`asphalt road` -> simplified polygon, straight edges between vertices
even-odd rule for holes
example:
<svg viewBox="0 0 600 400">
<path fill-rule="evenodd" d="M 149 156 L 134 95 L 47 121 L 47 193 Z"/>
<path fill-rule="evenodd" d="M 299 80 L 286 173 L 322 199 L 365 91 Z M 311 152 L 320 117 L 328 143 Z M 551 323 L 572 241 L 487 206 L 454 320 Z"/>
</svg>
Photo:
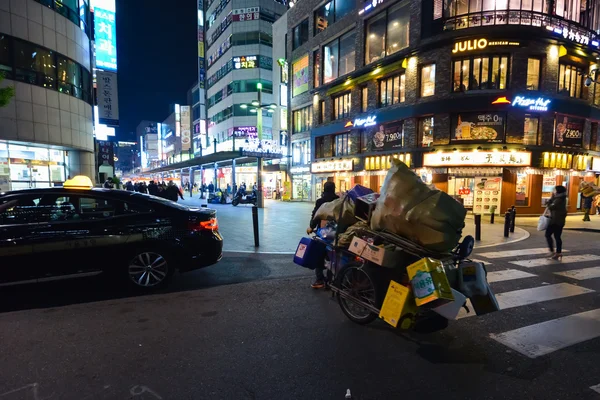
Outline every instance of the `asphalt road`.
<svg viewBox="0 0 600 400">
<path fill-rule="evenodd" d="M 533 358 L 491 337 L 547 322 L 600 309 L 600 277 L 578 280 L 555 273 L 579 269 L 589 271 L 599 265 L 600 251 L 597 245 L 600 233 L 565 232 L 565 258 L 562 263 L 532 266 L 542 258 L 543 238 L 534 231 L 530 239 L 516 244 L 484 249 L 474 256 L 487 262 L 490 273 L 498 277 L 512 274 L 512 278 L 491 284 L 507 308 L 495 314 L 454 320 L 446 331 L 428 335 L 404 334 L 379 321 L 363 327 L 348 321 L 329 292 L 310 290 L 311 272 L 291 264 L 289 255 L 257 255 L 228 253 L 220 264 L 177 277 L 170 288 L 159 294 L 141 296 L 111 289 L 110 281 L 96 279 L 5 289 L 0 294 L 0 400 L 36 399 L 343 399 L 346 389 L 351 389 L 354 399 L 600 399 L 600 394 L 589 388 L 600 383 L 600 329 L 592 338 L 575 343 Z M 520 341 L 569 332 L 574 336 L 584 331 L 578 319 L 561 330 L 542 327 Z M 563 296 L 532 302 L 527 296 L 559 285 L 569 285 Z M 533 352 L 543 349 L 541 345 L 528 348 Z"/>
</svg>

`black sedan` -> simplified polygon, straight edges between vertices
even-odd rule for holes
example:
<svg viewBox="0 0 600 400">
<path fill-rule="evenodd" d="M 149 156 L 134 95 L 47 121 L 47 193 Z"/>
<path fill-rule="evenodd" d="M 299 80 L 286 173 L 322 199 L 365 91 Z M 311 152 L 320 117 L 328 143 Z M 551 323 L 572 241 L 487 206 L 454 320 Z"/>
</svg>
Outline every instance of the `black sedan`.
<svg viewBox="0 0 600 400">
<path fill-rule="evenodd" d="M 183 272 L 205 267 L 217 263 L 222 257 L 222 238 L 218 231 L 216 211 L 183 206 L 171 201 L 153 196 L 121 190 L 60 187 L 56 188 L 34 189 L 0 193 L 0 286 L 24 283 L 32 283 L 94 275 L 104 272 L 114 274 L 115 278 L 136 287 L 148 290 L 165 285 L 176 270 Z"/>
</svg>

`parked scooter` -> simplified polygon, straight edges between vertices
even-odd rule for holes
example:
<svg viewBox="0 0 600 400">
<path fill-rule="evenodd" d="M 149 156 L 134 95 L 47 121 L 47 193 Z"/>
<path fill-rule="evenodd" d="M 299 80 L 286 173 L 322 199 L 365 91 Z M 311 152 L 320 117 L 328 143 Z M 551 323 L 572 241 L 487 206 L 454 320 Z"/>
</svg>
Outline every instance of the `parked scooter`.
<svg viewBox="0 0 600 400">
<path fill-rule="evenodd" d="M 226 197 L 222 191 L 221 189 L 217 189 L 214 193 L 209 193 L 208 203 L 217 204 L 226 204 Z"/>
<path fill-rule="evenodd" d="M 244 191 L 240 189 L 233 198 L 232 203 L 233 206 L 237 206 L 239 204 L 251 204 L 255 206 L 257 205 L 257 198 L 256 191 L 253 190 L 251 194 L 248 194 Z"/>
</svg>

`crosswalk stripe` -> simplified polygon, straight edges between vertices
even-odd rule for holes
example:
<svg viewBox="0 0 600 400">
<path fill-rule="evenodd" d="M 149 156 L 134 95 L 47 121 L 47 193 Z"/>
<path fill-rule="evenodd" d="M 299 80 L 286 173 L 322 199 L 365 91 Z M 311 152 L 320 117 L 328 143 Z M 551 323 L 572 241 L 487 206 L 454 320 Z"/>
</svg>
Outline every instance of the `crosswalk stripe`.
<svg viewBox="0 0 600 400">
<path fill-rule="evenodd" d="M 503 270 L 491 272 L 487 273 L 487 279 L 488 283 L 500 282 L 505 281 L 525 278 L 537 276 L 537 275 L 526 272 L 520 270 L 512 269 L 506 269 L 508 270 Z"/>
<path fill-rule="evenodd" d="M 487 258 L 493 259 L 500 258 L 506 258 L 516 256 L 523 256 L 545 254 L 551 254 L 547 247 L 542 248 L 536 248 L 515 250 L 503 251 L 490 252 L 482 253 L 477 253 L 477 256 L 481 256 Z M 563 253 L 569 251 L 567 250 L 563 250 Z"/>
<path fill-rule="evenodd" d="M 514 261 L 508 261 L 512 264 L 524 267 L 534 267 L 548 265 L 556 265 L 560 263 L 558 261 L 546 258 L 540 258 L 536 259 Z M 591 254 L 585 254 L 581 255 L 566 256 L 561 259 L 563 264 L 579 262 L 592 261 L 600 260 L 600 256 Z"/>
<path fill-rule="evenodd" d="M 596 278 L 600 278 L 600 267 L 593 267 L 589 268 L 586 268 L 574 270 L 565 271 L 561 272 L 555 272 L 555 274 L 578 280 L 584 280 Z"/>
<path fill-rule="evenodd" d="M 531 358 L 542 356 L 578 343 L 593 339 L 600 336 L 600 309 L 597 309 L 563 317 L 528 326 L 503 333 L 490 335 L 493 339 L 518 352 Z"/>
<path fill-rule="evenodd" d="M 593 292 L 595 291 L 575 285 L 566 283 L 535 287 L 496 294 L 496 298 L 501 311 L 505 309 L 529 305 L 541 302 L 555 300 Z M 472 311 L 468 314 L 464 309 L 460 309 L 457 319 L 475 316 L 476 315 L 469 299 L 466 306 Z"/>
<path fill-rule="evenodd" d="M 600 384 L 592 386 L 589 388 L 596 392 L 600 394 Z"/>
</svg>

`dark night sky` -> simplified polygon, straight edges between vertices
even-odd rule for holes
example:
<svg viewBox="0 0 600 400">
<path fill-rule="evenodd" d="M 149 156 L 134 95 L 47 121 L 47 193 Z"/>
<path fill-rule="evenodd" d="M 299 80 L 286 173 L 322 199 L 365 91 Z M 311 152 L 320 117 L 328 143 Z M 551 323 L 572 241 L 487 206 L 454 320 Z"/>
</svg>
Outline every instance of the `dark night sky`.
<svg viewBox="0 0 600 400">
<path fill-rule="evenodd" d="M 120 127 L 117 131 L 117 140 L 134 140 L 128 132 L 134 132 L 139 122 L 144 119 L 162 122 L 169 114 L 169 104 L 175 103 L 186 104 L 187 90 L 197 81 L 197 21 L 196 0 L 117 0 L 117 30 Z"/>
</svg>

